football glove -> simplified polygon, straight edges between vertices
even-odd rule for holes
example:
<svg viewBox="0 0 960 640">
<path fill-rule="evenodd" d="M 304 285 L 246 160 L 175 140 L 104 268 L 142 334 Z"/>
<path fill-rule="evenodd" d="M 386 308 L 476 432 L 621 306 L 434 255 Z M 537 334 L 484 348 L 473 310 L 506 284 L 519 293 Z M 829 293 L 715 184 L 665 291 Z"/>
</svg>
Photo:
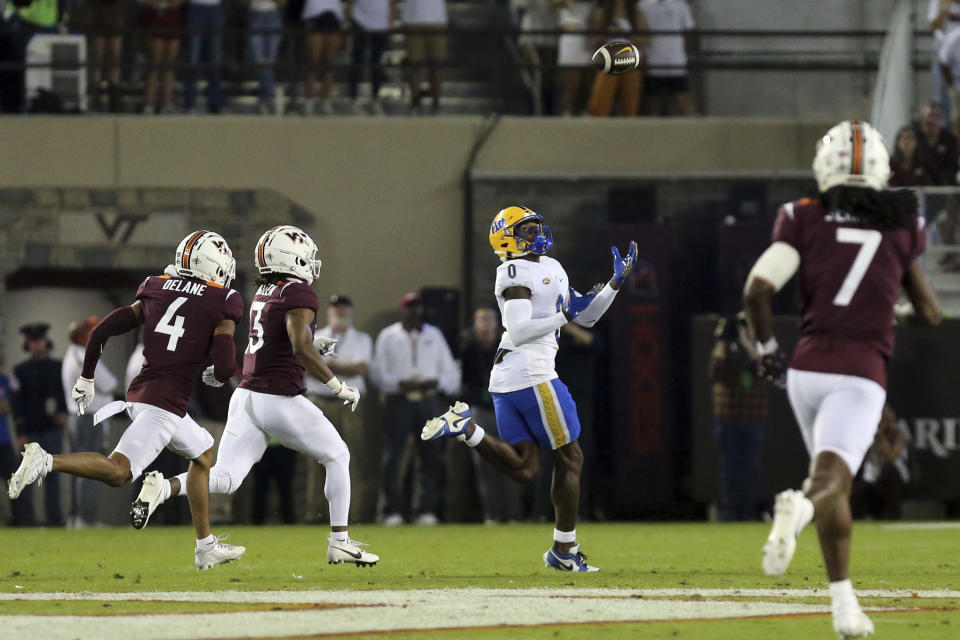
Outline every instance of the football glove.
<svg viewBox="0 0 960 640">
<path fill-rule="evenodd" d="M 314 339 L 313 344 L 314 346 L 320 354 L 325 357 L 336 358 L 337 356 L 335 350 L 338 339 L 321 335 L 317 335 Z"/>
<path fill-rule="evenodd" d="M 611 249 L 614 273 L 611 279 L 619 285 L 623 284 L 630 273 L 636 260 L 637 252 L 637 246 L 635 241 L 631 241 L 626 256 L 621 257 L 618 247 L 614 246 Z"/>
<path fill-rule="evenodd" d="M 78 408 L 78 415 L 83 416 L 87 407 L 91 404 L 95 396 L 94 381 L 82 377 L 78 377 L 71 395 Z"/>
<path fill-rule="evenodd" d="M 354 413 L 361 397 L 358 390 L 342 383 L 335 375 L 331 379 L 324 383 L 334 394 L 337 398 L 343 400 L 345 406 L 349 405 Z"/>
<path fill-rule="evenodd" d="M 596 284 L 585 294 L 581 294 L 571 287 L 569 289 L 570 294 L 569 301 L 565 310 L 571 319 L 575 319 L 587 309 L 596 297 L 598 293 L 602 290 L 604 284 Z"/>
<path fill-rule="evenodd" d="M 767 343 L 758 343 L 757 348 L 760 358 L 758 365 L 758 372 L 760 377 L 777 387 L 782 389 L 786 389 L 786 374 L 788 366 L 788 361 L 785 355 L 779 346 L 775 338 L 771 338 Z"/>
<path fill-rule="evenodd" d="M 207 385 L 213 387 L 218 388 L 223 386 L 224 382 L 219 381 L 215 376 L 214 371 L 214 365 L 211 365 L 204 369 L 201 377 L 203 382 Z"/>
</svg>

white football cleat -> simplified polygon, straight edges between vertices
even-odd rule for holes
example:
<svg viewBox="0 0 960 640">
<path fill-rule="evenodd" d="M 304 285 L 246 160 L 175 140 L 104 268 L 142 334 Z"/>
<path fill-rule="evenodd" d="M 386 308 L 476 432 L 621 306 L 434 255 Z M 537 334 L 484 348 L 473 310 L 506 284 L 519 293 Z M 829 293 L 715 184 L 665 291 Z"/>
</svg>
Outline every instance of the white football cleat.
<svg viewBox="0 0 960 640">
<path fill-rule="evenodd" d="M 863 612 L 858 606 L 850 607 L 848 606 L 843 608 L 834 608 L 832 617 L 834 630 L 841 638 L 855 638 L 874 634 L 874 626 L 872 622 Z"/>
<path fill-rule="evenodd" d="M 470 408 L 466 403 L 458 401 L 441 416 L 427 421 L 422 429 L 421 440 L 428 441 L 445 437 L 455 437 L 464 436 L 467 427 L 471 420 Z"/>
<path fill-rule="evenodd" d="M 198 548 L 195 551 L 195 564 L 198 570 L 206 570 L 211 568 L 216 565 L 236 561 L 244 554 L 246 550 L 244 546 L 233 545 L 222 542 L 228 537 L 225 535 L 216 537 L 216 543 L 213 548 L 207 551 L 203 551 Z"/>
<path fill-rule="evenodd" d="M 379 561 L 379 556 L 368 552 L 359 547 L 368 545 L 352 540 L 348 540 L 345 542 L 339 542 L 329 539 L 329 544 L 327 552 L 328 564 L 355 563 L 358 567 L 373 566 Z"/>
<path fill-rule="evenodd" d="M 152 471 L 144 477 L 141 490 L 137 498 L 132 505 L 130 511 L 131 524 L 137 530 L 143 529 L 158 506 L 164 502 L 163 493 L 165 479 L 159 471 Z"/>
<path fill-rule="evenodd" d="M 775 499 L 774 516 L 771 531 L 763 549 L 762 567 L 767 576 L 780 576 L 786 571 L 795 553 L 797 536 L 812 516 L 812 511 L 803 501 L 809 502 L 801 491 L 787 490 L 777 494 Z"/>
<path fill-rule="evenodd" d="M 25 445 L 21 463 L 10 479 L 8 485 L 8 495 L 11 500 L 18 498 L 24 488 L 36 482 L 39 487 L 46 475 L 45 466 L 47 453 L 38 443 L 29 443 Z"/>
</svg>

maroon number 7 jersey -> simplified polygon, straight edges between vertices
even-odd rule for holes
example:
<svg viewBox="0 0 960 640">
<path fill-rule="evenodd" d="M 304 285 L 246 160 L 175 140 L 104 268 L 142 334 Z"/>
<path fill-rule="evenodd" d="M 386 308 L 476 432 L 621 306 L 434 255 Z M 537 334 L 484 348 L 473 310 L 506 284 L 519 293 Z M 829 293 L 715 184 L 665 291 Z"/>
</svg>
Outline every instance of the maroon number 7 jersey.
<svg viewBox="0 0 960 640">
<path fill-rule="evenodd" d="M 286 327 L 286 314 L 293 309 L 306 308 L 315 311 L 314 319 L 311 325 L 311 333 L 316 329 L 316 313 L 319 307 L 318 297 L 312 287 L 299 279 L 290 278 L 275 284 L 260 285 L 251 305 L 249 340 L 244 356 L 243 375 L 240 387 L 263 393 L 288 396 L 299 395 L 305 391 L 304 379 L 305 369 L 294 355 Z"/>
<path fill-rule="evenodd" d="M 899 296 L 906 269 L 925 250 L 925 220 L 919 216 L 909 228 L 879 230 L 868 225 L 853 212 L 830 211 L 817 201 L 807 199 L 782 205 L 778 213 L 771 240 L 792 245 L 800 254 L 799 285 L 802 301 L 801 337 L 790 365 L 795 369 L 852 375 L 868 378 L 886 387 L 886 364 L 892 354 L 894 345 L 894 306 Z"/>
<path fill-rule="evenodd" d="M 194 385 L 212 346 L 213 332 L 222 321 L 228 319 L 238 323 L 243 317 L 243 301 L 238 291 L 213 283 L 194 279 L 163 275 L 148 277 L 139 287 L 136 297 L 142 304 L 143 322 L 144 366 L 127 391 L 126 400 L 130 402 L 141 402 L 153 405 L 181 416 L 185 415 Z"/>
</svg>

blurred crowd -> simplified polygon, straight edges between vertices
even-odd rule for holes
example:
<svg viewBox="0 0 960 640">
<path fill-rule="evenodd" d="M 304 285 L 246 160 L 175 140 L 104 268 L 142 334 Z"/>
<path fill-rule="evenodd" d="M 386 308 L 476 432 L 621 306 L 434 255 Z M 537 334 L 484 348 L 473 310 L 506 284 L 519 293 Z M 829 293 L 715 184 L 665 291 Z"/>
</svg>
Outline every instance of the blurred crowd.
<svg viewBox="0 0 960 640">
<path fill-rule="evenodd" d="M 247 83 L 255 83 L 256 113 L 334 114 L 333 95 L 349 98 L 348 114 L 439 113 L 444 69 L 449 67 L 448 48 L 459 45 L 467 59 L 477 37 L 492 39 L 501 50 L 498 32 L 470 36 L 452 44 L 446 0 L 135 0 L 6 0 L 0 36 L 0 62 L 7 63 L 0 75 L 0 111 L 58 111 L 56 94 L 51 85 L 41 94 L 26 96 L 24 63 L 53 64 L 37 52 L 32 60 L 27 45 L 35 35 L 85 34 L 90 111 L 161 113 L 219 113 L 232 109 L 222 81 L 229 70 L 234 92 Z M 694 113 L 687 70 L 687 49 L 694 44 L 695 23 L 687 0 L 515 0 L 501 7 L 500 29 L 516 28 L 517 67 L 530 97 L 529 113 L 548 115 L 628 116 Z M 598 47 L 611 40 L 629 40 L 641 48 L 641 69 L 621 76 L 602 75 L 592 68 L 591 56 Z M 391 93 L 407 103 L 385 111 L 386 66 L 402 66 L 405 86 Z M 345 87 L 336 87 L 336 67 L 347 67 Z M 199 79 L 205 79 L 206 97 L 198 96 Z"/>
<path fill-rule="evenodd" d="M 326 324 L 316 333 L 338 339 L 335 353 L 326 360 L 336 376 L 361 392 L 363 398 L 355 414 L 333 397 L 326 386 L 308 377 L 306 394 L 335 424 L 351 450 L 351 521 L 430 526 L 442 521 L 481 521 L 489 523 L 553 518 L 548 485 L 552 466 L 546 459 L 541 482 L 528 486 L 517 485 L 479 459 L 471 449 L 445 441 L 423 443 L 418 436 L 425 420 L 440 414 L 457 398 L 471 403 L 477 421 L 494 429 L 492 399 L 487 389 L 490 370 L 502 332 L 499 316 L 494 308 L 479 308 L 460 335 L 447 336 L 437 327 L 424 321 L 424 299 L 413 291 L 400 300 L 397 320 L 373 337 L 353 326 L 354 302 L 348 294 L 330 297 L 326 310 Z M 69 393 L 81 369 L 86 341 L 97 317 L 77 319 L 69 328 L 69 343 L 62 361 L 52 358 L 48 324 L 37 322 L 20 327 L 27 358 L 13 366 L 8 377 L 0 373 L 0 475 L 6 479 L 17 467 L 24 443 L 37 441 L 47 452 L 90 451 L 109 453 L 112 445 L 110 422 L 94 425 L 93 413 L 124 393 L 123 381 L 101 361 L 95 372 L 96 399 L 84 416 L 77 416 Z M 210 505 L 215 521 L 327 523 L 323 466 L 272 441 L 261 461 L 254 466 L 250 482 L 233 496 L 216 496 Z M 140 487 L 112 489 L 94 481 L 53 476 L 37 488 L 28 487 L 21 498 L 0 507 L 13 525 L 86 527 L 125 523 L 126 509 Z M 595 385 L 601 340 L 594 334 L 578 328 L 562 336 L 558 372 L 572 366 L 583 384 L 570 386 L 581 408 L 584 449 L 590 457 Z M 233 387 L 213 388 L 199 383 L 190 413 L 219 440 Z M 168 477 L 186 470 L 186 461 L 166 450 L 149 470 L 158 470 Z M 177 524 L 189 522 L 184 504 L 162 508 L 157 515 L 161 523 Z M 143 364 L 142 343 L 131 353 L 123 379 L 129 384 Z M 585 516 L 602 517 L 587 488 L 583 502 Z M 111 418 L 122 431 L 123 414 Z"/>
</svg>

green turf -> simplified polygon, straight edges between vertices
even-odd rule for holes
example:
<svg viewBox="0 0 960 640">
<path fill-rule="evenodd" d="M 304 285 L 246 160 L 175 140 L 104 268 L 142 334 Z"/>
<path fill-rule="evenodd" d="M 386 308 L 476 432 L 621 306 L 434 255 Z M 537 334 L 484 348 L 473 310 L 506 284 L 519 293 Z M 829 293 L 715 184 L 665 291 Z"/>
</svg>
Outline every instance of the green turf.
<svg viewBox="0 0 960 640">
<path fill-rule="evenodd" d="M 793 565 L 785 577 L 766 578 L 759 567 L 759 552 L 769 528 L 761 524 L 581 524 L 577 531 L 586 553 L 603 571 L 597 574 L 573 575 L 543 569 L 540 556 L 550 543 L 550 525 L 402 527 L 355 526 L 350 532 L 384 558 L 376 568 L 326 565 L 326 530 L 322 527 L 216 527 L 217 533 L 230 532 L 232 542 L 248 546 L 247 555 L 238 563 L 199 573 L 192 565 L 193 535 L 189 528 L 65 530 L 43 529 L 0 529 L 0 592 L 315 589 L 408 589 L 454 587 L 519 588 L 529 587 L 714 588 L 807 588 L 827 586 L 814 530 L 802 533 Z M 957 589 L 956 530 L 886 530 L 875 524 L 858 523 L 855 528 L 851 574 L 857 588 L 898 589 Z M 827 616 L 675 622 L 399 633 L 400 637 L 458 638 L 585 638 L 682 638 L 787 640 L 832 637 Z M 927 611 L 872 613 L 882 638 L 933 640 L 960 638 L 960 603 L 951 600 L 929 601 L 907 598 L 900 601 L 863 599 L 865 605 L 924 607 Z M 208 611 L 210 606 L 178 603 L 110 603 L 0 602 L 0 616 L 18 613 L 77 614 Z M 215 610 L 233 610 L 227 604 Z"/>
<path fill-rule="evenodd" d="M 583 586 L 637 588 L 666 587 L 823 587 L 825 579 L 815 532 L 807 529 L 801 536 L 793 565 L 783 578 L 767 578 L 759 569 L 759 550 L 769 529 L 761 524 L 582 524 L 578 531 L 584 550 L 603 572 L 577 576 L 543 569 L 541 556 L 550 543 L 550 525 L 399 527 L 355 526 L 350 532 L 383 558 L 375 568 L 326 565 L 326 529 L 314 526 L 270 527 L 217 527 L 217 533 L 229 530 L 232 542 L 247 545 L 248 552 L 240 562 L 200 573 L 193 568 L 193 535 L 189 528 L 63 530 L 49 529 L 0 529 L 0 590 L 10 592 L 19 584 L 26 591 L 86 591 L 257 589 L 396 589 L 434 587 L 483 587 L 494 588 Z M 873 524 L 857 524 L 854 534 L 851 574 L 857 588 L 955 588 L 957 584 L 956 530 L 884 530 Z"/>
</svg>

